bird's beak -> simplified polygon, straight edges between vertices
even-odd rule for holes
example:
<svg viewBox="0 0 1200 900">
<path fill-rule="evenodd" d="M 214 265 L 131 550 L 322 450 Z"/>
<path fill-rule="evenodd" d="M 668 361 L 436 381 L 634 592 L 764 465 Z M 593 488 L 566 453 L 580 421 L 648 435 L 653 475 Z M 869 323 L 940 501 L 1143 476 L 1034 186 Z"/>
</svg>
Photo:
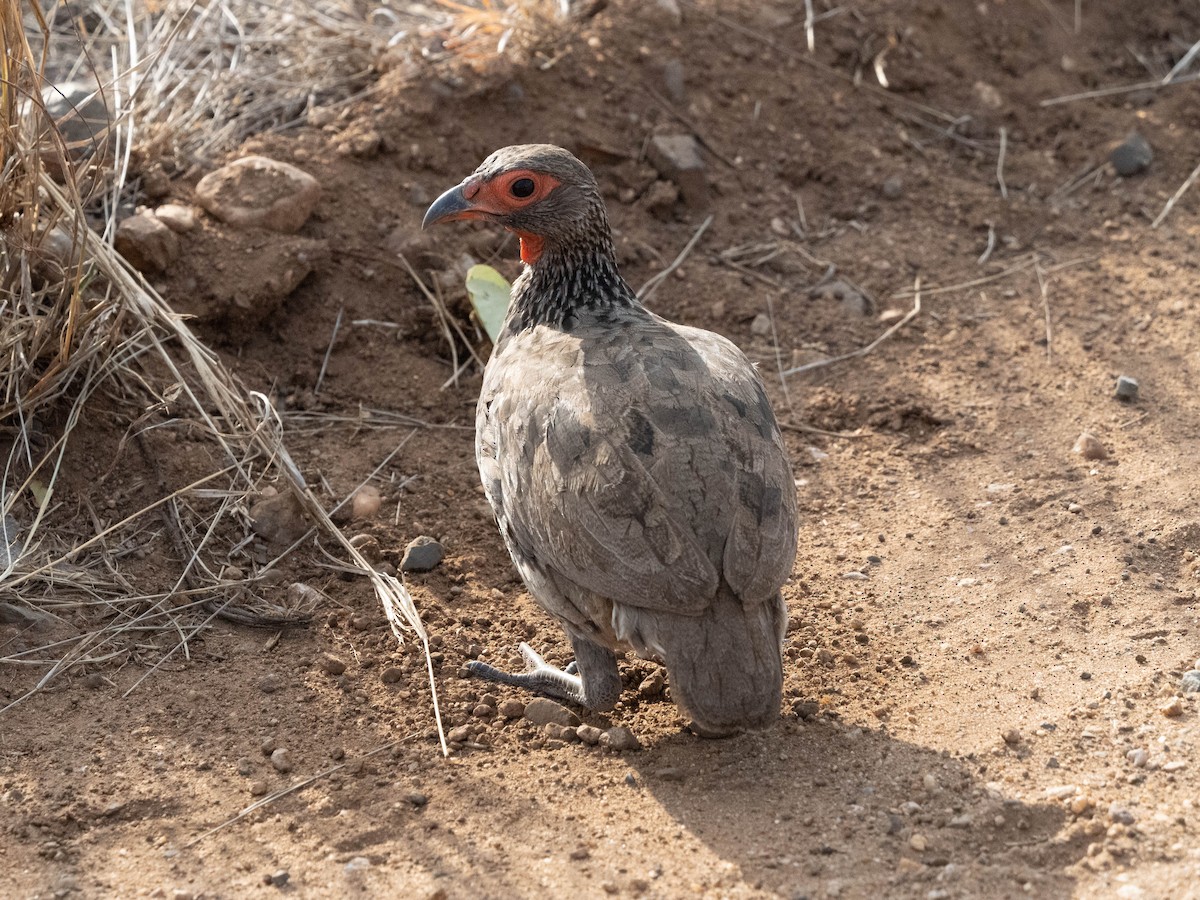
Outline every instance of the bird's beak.
<svg viewBox="0 0 1200 900">
<path fill-rule="evenodd" d="M 421 229 L 425 229 L 436 223 L 483 217 L 483 211 L 477 208 L 467 196 L 465 192 L 466 182 L 448 190 L 438 197 L 429 208 L 424 217 Z"/>
</svg>

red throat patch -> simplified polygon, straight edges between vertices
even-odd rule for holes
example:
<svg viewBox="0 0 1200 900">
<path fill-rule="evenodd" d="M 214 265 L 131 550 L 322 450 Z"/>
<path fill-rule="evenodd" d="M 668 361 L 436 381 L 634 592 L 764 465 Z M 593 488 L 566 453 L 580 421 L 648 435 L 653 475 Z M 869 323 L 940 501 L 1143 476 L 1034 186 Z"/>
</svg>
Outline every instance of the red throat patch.
<svg viewBox="0 0 1200 900">
<path fill-rule="evenodd" d="M 536 235 L 525 233 L 518 233 L 520 240 L 520 257 L 522 261 L 528 265 L 534 264 L 541 254 L 544 246 L 544 239 Z"/>
</svg>

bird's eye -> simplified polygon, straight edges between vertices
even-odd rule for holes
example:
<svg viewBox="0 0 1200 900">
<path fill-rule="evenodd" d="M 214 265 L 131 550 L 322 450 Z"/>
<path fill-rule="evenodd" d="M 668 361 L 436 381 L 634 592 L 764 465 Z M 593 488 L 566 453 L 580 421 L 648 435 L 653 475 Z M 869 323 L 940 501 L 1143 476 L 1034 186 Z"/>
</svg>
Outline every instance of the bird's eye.
<svg viewBox="0 0 1200 900">
<path fill-rule="evenodd" d="M 510 187 L 510 191 L 513 196 L 519 199 L 525 199 L 531 196 L 535 192 L 536 186 L 532 178 L 519 178 L 513 182 Z"/>
</svg>

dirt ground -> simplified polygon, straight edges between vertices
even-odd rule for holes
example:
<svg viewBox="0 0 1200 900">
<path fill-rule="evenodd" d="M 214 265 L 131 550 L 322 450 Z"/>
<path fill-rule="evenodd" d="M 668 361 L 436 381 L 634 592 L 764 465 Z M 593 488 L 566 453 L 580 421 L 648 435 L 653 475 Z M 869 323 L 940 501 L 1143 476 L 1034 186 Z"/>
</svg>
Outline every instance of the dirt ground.
<svg viewBox="0 0 1200 900">
<path fill-rule="evenodd" d="M 1200 694 L 1182 694 L 1181 677 L 1200 656 L 1200 303 L 1200 187 L 1185 195 L 1159 229 L 1150 224 L 1195 165 L 1200 109 L 1196 84 L 1041 106 L 1046 98 L 1160 78 L 1200 34 L 1200 9 L 1188 2 L 1084 2 L 1080 34 L 1063 0 L 859 0 L 816 25 L 816 54 L 807 55 L 802 3 L 686 4 L 682 23 L 619 0 L 532 66 L 490 79 L 384 77 L 379 93 L 331 123 L 252 141 L 245 149 L 296 163 L 322 181 L 323 199 L 298 238 L 326 242 L 314 272 L 278 309 L 226 316 L 209 299 L 273 241 L 204 219 L 176 270 L 155 282 L 252 388 L 272 394 L 292 425 L 289 444 L 309 480 L 343 497 L 403 443 L 375 477 L 383 509 L 347 532 L 372 536 L 391 565 L 416 535 L 437 536 L 448 555 L 434 572 L 405 578 L 433 638 L 439 696 L 448 727 L 474 724 L 467 746 L 441 757 L 419 646 L 397 647 L 370 588 L 306 547 L 285 570 L 331 597 L 310 627 L 276 633 L 215 622 L 125 698 L 155 654 L 131 654 L 62 679 L 0 719 L 0 880 L 10 897 L 595 897 L 1200 898 Z M 481 701 L 520 697 L 462 676 L 470 655 L 507 663 L 523 639 L 565 663 L 567 642 L 522 589 L 485 506 L 472 455 L 477 366 L 457 379 L 431 307 L 395 256 L 441 274 L 449 305 L 468 328 L 456 269 L 465 253 L 516 274 L 516 244 L 472 225 L 419 233 L 424 207 L 499 145 L 555 141 L 586 156 L 606 192 L 625 276 L 636 288 L 671 262 L 710 212 L 714 222 L 650 303 L 659 314 L 727 334 L 760 364 L 792 449 L 801 518 L 800 553 L 784 593 L 790 610 L 783 718 L 773 730 L 710 743 L 688 733 L 669 698 L 638 693 L 654 663 L 626 658 L 624 700 L 611 715 L 580 714 L 586 723 L 629 726 L 643 749 L 622 754 L 561 739 L 525 721 L 473 715 Z M 112 517 L 148 497 L 156 479 L 136 457 L 108 466 L 122 432 L 98 414 L 65 473 L 79 491 L 109 498 Z M 692 131 L 708 144 L 709 209 L 679 203 L 641 156 L 649 135 Z M 780 379 L 779 370 L 864 347 L 911 307 L 915 278 L 922 284 L 920 314 L 866 356 Z M 1137 128 L 1155 149 L 1147 172 L 1122 179 L 1105 163 L 1110 149 Z M 159 465 L 172 482 L 200 460 L 163 437 Z M 208 836 L 258 796 L 317 775 L 312 782 Z M 163 534 L 141 563 L 172 579 L 179 563 Z M 29 688 L 38 672 L 6 670 L 0 688 L 6 702 Z M 1071 449 L 1085 429 L 1105 446 L 1108 459 L 1086 460 Z M 0 624 L 0 645 L 33 647 L 46 637 Z M 1141 383 L 1135 402 L 1113 396 L 1119 374 Z M 337 315 L 345 312 L 318 394 L 314 391 Z M 171 184 L 171 198 L 188 202 L 198 173 Z M 278 773 L 265 754 L 287 748 L 293 770 Z M 251 545 L 229 560 L 251 569 L 264 555 Z M 889 92 L 868 88 L 880 53 Z"/>
</svg>

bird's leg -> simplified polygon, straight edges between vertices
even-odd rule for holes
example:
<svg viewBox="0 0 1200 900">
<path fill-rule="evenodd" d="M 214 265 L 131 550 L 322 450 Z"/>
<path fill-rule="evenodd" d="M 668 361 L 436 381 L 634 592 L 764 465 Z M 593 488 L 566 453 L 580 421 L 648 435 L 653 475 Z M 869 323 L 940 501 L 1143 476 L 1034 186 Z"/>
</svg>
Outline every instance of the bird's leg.
<svg viewBox="0 0 1200 900">
<path fill-rule="evenodd" d="M 477 660 L 469 661 L 465 666 L 471 673 L 489 681 L 516 686 L 579 704 L 594 710 L 607 710 L 612 708 L 619 697 L 622 686 L 614 654 L 608 649 L 585 638 L 571 635 L 572 644 L 577 658 L 563 670 L 550 665 L 526 643 L 522 642 L 519 649 L 527 664 L 526 672 L 509 673 Z"/>
</svg>

